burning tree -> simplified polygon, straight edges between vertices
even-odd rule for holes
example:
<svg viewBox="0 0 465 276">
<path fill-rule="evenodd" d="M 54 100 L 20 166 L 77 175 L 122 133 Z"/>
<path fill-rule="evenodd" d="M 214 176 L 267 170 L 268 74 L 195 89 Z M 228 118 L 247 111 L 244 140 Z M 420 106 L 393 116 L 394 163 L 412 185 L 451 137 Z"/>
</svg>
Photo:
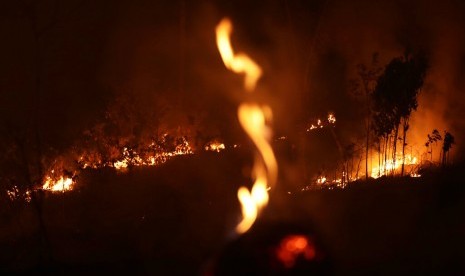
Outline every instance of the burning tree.
<svg viewBox="0 0 465 276">
<path fill-rule="evenodd" d="M 373 98 L 375 110 L 375 117 L 374 121 L 379 125 L 374 128 L 378 129 L 377 134 L 386 138 L 386 134 L 394 132 L 392 149 L 393 159 L 393 168 L 395 168 L 397 149 L 397 141 L 402 140 L 402 164 L 401 175 L 404 175 L 405 154 L 405 150 L 407 134 L 411 112 L 417 109 L 418 104 L 417 100 L 417 96 L 423 84 L 428 66 L 426 58 L 422 55 L 413 56 L 407 50 L 403 57 L 394 58 L 386 67 L 383 73 L 379 78 L 375 89 L 373 93 Z M 399 137 L 399 129 L 402 129 L 402 138 Z"/>
<path fill-rule="evenodd" d="M 372 96 L 375 90 L 377 80 L 382 70 L 378 64 L 378 54 L 374 52 L 370 66 L 367 66 L 363 64 L 359 64 L 357 67 L 357 71 L 359 78 L 358 80 L 353 80 L 353 86 L 352 90 L 355 95 L 363 97 L 364 105 L 364 112 L 366 137 L 365 144 L 365 170 L 366 178 L 368 178 L 368 164 L 370 144 L 370 136 L 372 121 Z"/>
</svg>

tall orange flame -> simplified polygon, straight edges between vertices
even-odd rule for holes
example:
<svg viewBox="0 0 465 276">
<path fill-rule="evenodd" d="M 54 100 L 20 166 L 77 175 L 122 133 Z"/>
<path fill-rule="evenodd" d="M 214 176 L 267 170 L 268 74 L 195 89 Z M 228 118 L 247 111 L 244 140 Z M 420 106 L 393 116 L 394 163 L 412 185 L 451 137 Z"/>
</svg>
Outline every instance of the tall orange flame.
<svg viewBox="0 0 465 276">
<path fill-rule="evenodd" d="M 225 17 L 218 25 L 216 28 L 216 35 L 217 47 L 218 47 L 223 61 L 226 67 L 230 70 L 236 73 L 240 74 L 244 73 L 245 75 L 244 86 L 248 92 L 252 92 L 255 88 L 256 84 L 258 80 L 262 75 L 262 71 L 260 67 L 249 57 L 243 53 L 234 54 L 234 51 L 231 45 L 230 38 L 233 29 L 232 24 L 230 20 Z"/>
<path fill-rule="evenodd" d="M 242 207 L 242 214 L 243 218 L 236 228 L 237 233 L 244 233 L 252 226 L 262 208 L 266 206 L 269 198 L 267 190 L 276 183 L 278 167 L 274 153 L 270 144 L 271 136 L 271 128 L 266 124 L 271 120 L 272 114 L 271 108 L 267 106 L 263 106 L 253 103 L 242 103 L 238 109 L 238 118 L 241 125 L 255 145 L 258 151 L 258 155 L 255 161 L 253 172 L 253 177 L 256 178 L 251 191 L 245 187 L 240 187 L 238 191 L 238 198 Z M 216 29 L 217 46 L 227 69 L 239 74 L 245 74 L 244 86 L 247 92 L 253 92 L 259 79 L 262 74 L 261 68 L 249 57 L 244 53 L 235 54 L 231 44 L 230 37 L 233 29 L 231 21 L 225 17 L 218 25 Z"/>
</svg>

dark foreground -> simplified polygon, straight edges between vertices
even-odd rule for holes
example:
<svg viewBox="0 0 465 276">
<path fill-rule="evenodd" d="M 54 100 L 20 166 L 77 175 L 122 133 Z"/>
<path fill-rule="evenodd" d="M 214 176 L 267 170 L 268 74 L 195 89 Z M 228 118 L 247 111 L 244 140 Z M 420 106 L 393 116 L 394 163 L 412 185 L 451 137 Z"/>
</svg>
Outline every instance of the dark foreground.
<svg viewBox="0 0 465 276">
<path fill-rule="evenodd" d="M 247 181 L 240 165 L 249 162 L 236 155 L 227 154 L 182 157 L 155 168 L 135 168 L 123 174 L 112 170 L 88 171 L 80 176 L 78 189 L 71 193 L 47 195 L 44 201 L 44 218 L 47 232 L 43 240 L 38 235 L 37 213 L 31 205 L 24 207 L 9 203 L 0 213 L 0 270 L 3 274 L 32 273 L 63 274 L 67 275 L 121 273 L 157 275 L 180 275 L 210 274 L 215 271 L 224 274 L 253 273 L 269 264 L 267 255 L 272 245 L 284 235 L 295 232 L 306 233 L 315 240 L 324 257 L 308 270 L 318 274 L 356 275 L 465 274 L 465 182 L 459 167 L 427 175 L 420 179 L 382 179 L 354 184 L 346 190 L 316 191 L 289 194 L 285 191 L 272 193 L 272 202 L 258 222 L 245 236 L 239 238 L 232 233 L 241 213 L 236 198 L 236 189 Z M 295 274 L 309 275 L 305 270 L 294 270 Z M 273 269 L 267 272 L 280 271 L 285 270 Z"/>
</svg>

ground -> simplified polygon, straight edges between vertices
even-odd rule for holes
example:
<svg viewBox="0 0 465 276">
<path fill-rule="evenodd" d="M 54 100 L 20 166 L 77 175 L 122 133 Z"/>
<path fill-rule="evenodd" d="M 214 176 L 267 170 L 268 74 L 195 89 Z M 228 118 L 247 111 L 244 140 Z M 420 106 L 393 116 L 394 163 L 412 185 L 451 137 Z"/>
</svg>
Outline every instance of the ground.
<svg viewBox="0 0 465 276">
<path fill-rule="evenodd" d="M 210 273 L 219 261 L 226 267 L 232 263 L 240 272 L 241 264 L 227 259 L 232 249 L 240 251 L 273 243 L 273 233 L 303 231 L 316 240 L 325 257 L 321 274 L 353 275 L 460 274 L 465 273 L 465 183 L 460 166 L 427 174 L 420 178 L 385 178 L 356 183 L 343 190 L 317 190 L 290 194 L 278 191 L 271 194 L 271 202 L 254 227 L 243 237 L 234 234 L 234 228 L 240 217 L 240 209 L 236 197 L 236 189 L 247 181 L 242 165 L 250 163 L 250 158 L 231 152 L 178 157 L 159 167 L 133 168 L 124 173 L 117 172 L 110 168 L 102 170 L 87 170 L 81 174 L 75 191 L 67 193 L 47 194 L 44 200 L 44 219 L 47 231 L 44 246 L 39 246 L 37 215 L 32 205 L 10 205 L 1 212 L 0 229 L 0 270 L 7 273 L 95 274 L 117 272 L 154 275 L 203 274 Z"/>
</svg>

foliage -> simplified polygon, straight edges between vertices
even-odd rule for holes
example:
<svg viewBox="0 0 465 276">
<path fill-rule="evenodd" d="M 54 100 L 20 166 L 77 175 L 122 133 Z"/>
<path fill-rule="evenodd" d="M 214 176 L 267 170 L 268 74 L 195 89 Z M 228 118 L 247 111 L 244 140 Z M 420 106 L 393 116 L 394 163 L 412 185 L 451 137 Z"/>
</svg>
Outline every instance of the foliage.
<svg viewBox="0 0 465 276">
<path fill-rule="evenodd" d="M 448 154 L 452 146 L 455 142 L 454 136 L 450 133 L 446 131 L 444 137 L 442 151 L 443 149 L 443 153 L 442 158 L 443 156 L 442 163 L 444 165 L 446 165 L 448 161 Z"/>
<path fill-rule="evenodd" d="M 421 54 L 413 55 L 406 51 L 405 56 L 395 58 L 386 66 L 383 74 L 379 77 L 375 88 L 372 94 L 373 110 L 373 128 L 376 136 L 384 138 L 386 145 L 392 133 L 392 146 L 393 160 L 396 160 L 397 149 L 396 148 L 398 140 L 402 140 L 402 151 L 403 161 L 405 158 L 405 150 L 407 134 L 411 112 L 417 109 L 418 105 L 417 97 L 423 85 L 425 76 L 428 68 L 428 63 L 425 56 Z M 403 137 L 399 139 L 399 130 L 402 125 Z M 402 164 L 402 175 L 404 170 L 404 161 Z M 386 148 L 385 154 L 388 152 Z"/>
</svg>

